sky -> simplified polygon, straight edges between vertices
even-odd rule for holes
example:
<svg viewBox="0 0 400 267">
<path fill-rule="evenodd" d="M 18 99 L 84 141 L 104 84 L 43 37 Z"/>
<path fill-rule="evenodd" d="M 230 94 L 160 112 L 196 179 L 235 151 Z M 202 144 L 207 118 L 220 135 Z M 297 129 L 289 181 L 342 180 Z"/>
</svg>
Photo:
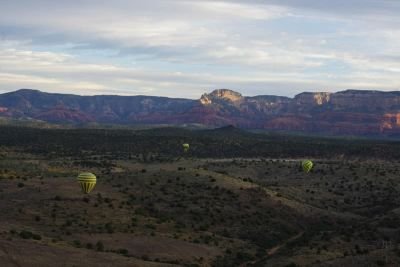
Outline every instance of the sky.
<svg viewBox="0 0 400 267">
<path fill-rule="evenodd" d="M 260 95 L 272 95 L 293 96 L 304 91 L 322 91 L 331 92 L 349 89 L 365 89 L 395 91 L 400 89 L 400 0 L 248 0 L 244 1 L 226 0 L 217 1 L 199 0 L 81 0 L 56 1 L 52 0 L 0 0 L 0 93 L 26 88 L 37 89 L 48 92 L 69 93 L 85 95 L 106 94 L 135 95 L 153 95 L 196 99 L 206 92 L 221 88 L 228 88 L 249 96 Z"/>
</svg>

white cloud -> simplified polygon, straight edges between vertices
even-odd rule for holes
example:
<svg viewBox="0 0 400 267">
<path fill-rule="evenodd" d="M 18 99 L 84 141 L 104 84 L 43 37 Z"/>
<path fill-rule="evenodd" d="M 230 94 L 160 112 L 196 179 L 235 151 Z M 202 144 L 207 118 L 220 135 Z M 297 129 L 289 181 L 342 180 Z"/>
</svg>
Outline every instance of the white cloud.
<svg viewBox="0 0 400 267">
<path fill-rule="evenodd" d="M 231 19 L 243 18 L 253 20 L 263 20 L 274 19 L 282 17 L 288 14 L 287 9 L 283 7 L 275 5 L 254 5 L 243 3 L 232 3 L 220 1 L 198 1 L 190 3 L 197 8 L 203 9 L 209 14 L 216 14 L 218 17 L 223 16 L 227 16 Z"/>
<path fill-rule="evenodd" d="M 24 86 L 39 85 L 56 85 L 60 83 L 58 80 L 50 78 L 45 78 L 38 76 L 28 75 L 9 73 L 0 73 L 0 83 L 3 84 L 10 84 L 15 83 L 17 80 L 19 84 L 23 86 L 19 88 L 24 88 Z"/>
<path fill-rule="evenodd" d="M 97 0 L 61 1 L 39 0 L 21 0 L 17 1 L 1 1 L 0 9 L 0 90 L 10 90 L 22 87 L 34 87 L 45 90 L 81 93 L 99 93 L 114 92 L 177 96 L 197 98 L 203 91 L 219 87 L 241 88 L 245 93 L 260 92 L 290 95 L 302 90 L 325 87 L 337 89 L 352 87 L 394 90 L 399 88 L 397 77 L 400 71 L 400 51 L 399 30 L 394 27 L 400 23 L 399 17 L 400 5 L 393 1 L 353 0 L 343 1 L 279 0 L 219 1 L 160 0 L 137 1 L 119 0 L 113 1 Z"/>
</svg>

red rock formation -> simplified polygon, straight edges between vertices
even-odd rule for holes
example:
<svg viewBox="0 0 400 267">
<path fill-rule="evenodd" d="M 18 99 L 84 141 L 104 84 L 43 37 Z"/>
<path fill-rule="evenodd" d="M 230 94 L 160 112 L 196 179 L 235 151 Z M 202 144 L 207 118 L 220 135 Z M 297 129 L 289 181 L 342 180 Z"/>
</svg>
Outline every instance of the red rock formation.
<svg viewBox="0 0 400 267">
<path fill-rule="evenodd" d="M 88 115 L 79 111 L 75 110 L 71 110 L 58 107 L 60 108 L 55 108 L 38 114 L 33 118 L 37 119 L 52 122 L 59 122 L 80 123 L 92 122 L 96 120 L 95 119 Z"/>
<path fill-rule="evenodd" d="M 106 123 L 177 124 L 198 123 L 213 126 L 221 126 L 229 124 L 245 128 L 259 128 L 273 130 L 300 131 L 307 133 L 343 134 L 358 135 L 400 135 L 400 92 L 361 91 L 349 90 L 336 93 L 302 93 L 292 98 L 273 96 L 264 96 L 246 97 L 229 89 L 220 89 L 207 94 L 203 94 L 199 100 L 177 99 L 143 96 L 79 96 L 73 95 L 51 94 L 33 90 L 21 90 L 0 95 L 0 116 L 6 116 L 16 118 L 30 118 L 39 119 L 51 122 L 69 122 L 76 123 L 91 122 Z"/>
</svg>

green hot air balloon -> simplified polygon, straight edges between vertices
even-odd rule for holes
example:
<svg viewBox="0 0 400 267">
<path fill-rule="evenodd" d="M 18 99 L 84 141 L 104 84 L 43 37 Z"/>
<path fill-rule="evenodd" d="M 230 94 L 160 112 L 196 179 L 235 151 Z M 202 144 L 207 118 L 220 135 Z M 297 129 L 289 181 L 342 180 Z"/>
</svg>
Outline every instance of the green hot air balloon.
<svg viewBox="0 0 400 267">
<path fill-rule="evenodd" d="M 184 143 L 183 146 L 184 152 L 188 152 L 190 146 L 188 145 L 190 144 Z"/>
<path fill-rule="evenodd" d="M 95 187 L 96 183 L 97 180 L 95 175 L 91 173 L 87 172 L 83 172 L 85 173 L 80 173 L 77 179 L 80 185 L 81 185 L 82 191 L 86 194 L 90 193 L 93 189 Z"/>
<path fill-rule="evenodd" d="M 311 171 L 309 170 L 311 170 L 313 166 L 313 162 L 309 160 L 304 160 L 302 163 L 302 165 L 303 171 L 307 173 Z"/>
</svg>

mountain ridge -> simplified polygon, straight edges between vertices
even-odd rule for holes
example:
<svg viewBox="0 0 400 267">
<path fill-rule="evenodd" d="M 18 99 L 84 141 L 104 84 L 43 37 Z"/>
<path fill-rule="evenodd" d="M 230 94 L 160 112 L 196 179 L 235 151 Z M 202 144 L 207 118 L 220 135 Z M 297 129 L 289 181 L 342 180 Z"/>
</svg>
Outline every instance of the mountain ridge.
<svg viewBox="0 0 400 267">
<path fill-rule="evenodd" d="M 172 98 L 166 97 L 139 95 L 135 96 L 103 95 L 84 96 L 69 94 L 48 93 L 32 89 L 21 89 L 16 91 L 0 94 L 0 116 L 16 119 L 31 119 L 54 123 L 71 123 L 75 124 L 94 123 L 133 124 L 202 124 L 207 126 L 218 127 L 226 125 L 233 125 L 240 128 L 261 129 L 310 133 L 318 133 L 334 135 L 376 135 L 380 136 L 391 135 L 400 135 L 400 91 L 359 90 L 351 89 L 335 92 L 303 92 L 291 97 L 268 95 L 244 96 L 240 93 L 229 89 L 217 89 L 209 93 L 202 94 L 199 99 Z"/>
</svg>

